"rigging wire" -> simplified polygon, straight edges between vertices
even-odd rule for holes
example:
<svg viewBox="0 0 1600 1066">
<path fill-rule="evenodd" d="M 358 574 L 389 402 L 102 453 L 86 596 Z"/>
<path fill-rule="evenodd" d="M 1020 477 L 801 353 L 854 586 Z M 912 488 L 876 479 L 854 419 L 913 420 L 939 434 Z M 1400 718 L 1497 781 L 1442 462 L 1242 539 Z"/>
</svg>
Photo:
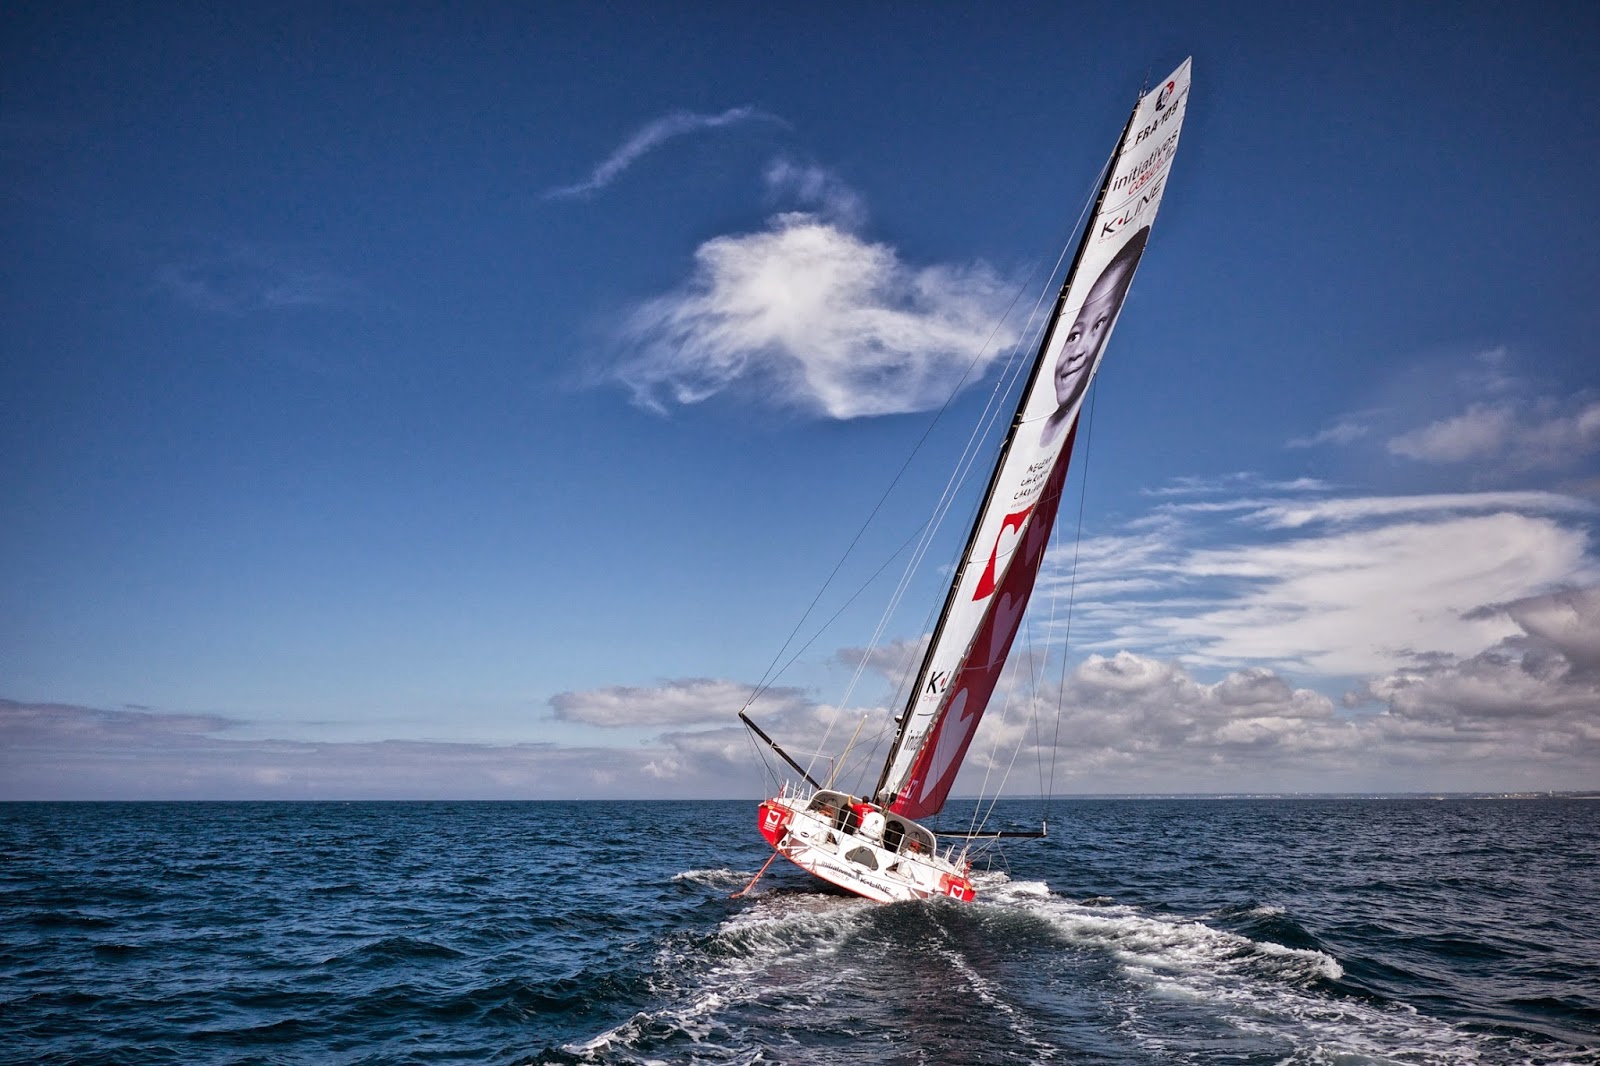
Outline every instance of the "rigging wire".
<svg viewBox="0 0 1600 1066">
<path fill-rule="evenodd" d="M 995 736 L 985 768 L 984 779 L 978 791 L 978 797 L 974 805 L 968 832 L 976 832 L 980 825 L 985 824 L 1004 788 L 1020 745 L 1013 750 L 1012 759 L 1000 781 L 990 802 L 988 813 L 983 812 L 983 800 L 988 794 L 989 781 L 992 774 L 1001 739 L 1009 714 L 1018 679 L 1014 670 L 1008 684 L 999 720 L 999 728 L 994 730 Z M 1031 634 L 1024 642 L 1031 645 Z M 1031 658 L 1031 647 L 1028 654 Z"/>
<path fill-rule="evenodd" d="M 744 732 L 745 738 L 750 747 L 754 750 L 760 761 L 768 779 L 773 783 L 773 787 L 778 787 L 780 780 L 774 771 L 765 751 L 757 743 L 751 732 L 747 728 Z"/>
<path fill-rule="evenodd" d="M 841 711 L 847 706 L 872 654 L 876 650 L 889 623 L 896 612 L 939 529 L 958 495 L 968 473 L 982 450 L 982 442 L 1003 410 L 1004 402 L 1025 364 L 1020 354 L 1031 349 L 1031 341 L 1042 327 L 1038 322 L 1039 310 L 1049 286 L 1047 285 L 1033 307 L 1018 342 L 1013 346 L 1000 375 L 973 430 L 970 434 L 956 469 L 949 478 L 932 515 L 915 531 L 907 542 L 918 541 L 856 667 L 840 703 Z M 889 493 L 902 477 L 914 456 L 931 434 L 934 425 L 953 403 L 960 387 L 959 382 L 915 446 L 888 489 L 873 510 L 874 515 L 881 509 Z M 990 334 L 990 342 L 1037 272 L 1036 268 L 1017 291 L 1003 316 Z M 807 642 L 805 646 L 784 664 L 784 670 L 844 611 L 842 606 Z M 838 719 L 837 715 L 829 724 L 819 747 L 824 747 Z M 904 544 L 874 574 L 871 581 L 905 548 Z M 963 374 L 962 383 L 972 373 L 979 357 L 975 357 Z M 865 584 L 846 603 L 845 608 L 865 590 Z M 852 548 L 865 531 L 865 524 L 852 542 Z M 835 575 L 844 562 L 842 557 L 834 571 Z M 1050 277 L 1060 266 L 1059 258 Z M 747 704 L 759 695 L 760 688 Z M 807 767 L 809 772 L 815 762 Z M 818 600 L 823 593 L 819 589 Z"/>
<path fill-rule="evenodd" d="M 935 427 L 954 402 L 961 389 L 993 342 L 1000 329 L 1037 271 L 1036 266 L 1016 292 L 1006 310 L 996 322 L 989 336 L 966 367 L 950 394 L 932 418 L 850 542 L 770 663 L 745 703 L 745 710 L 781 675 L 781 668 L 774 674 L 774 668 L 805 623 L 871 524 L 909 468 L 912 461 L 931 435 Z"/>
<path fill-rule="evenodd" d="M 1060 675 L 1057 687 L 1057 706 L 1051 747 L 1052 755 L 1048 796 L 1053 796 L 1061 718 L 1064 709 L 1065 687 L 1072 621 L 1081 548 L 1084 510 L 1086 501 L 1095 407 L 1099 387 L 1091 387 L 1088 399 L 1089 417 L 1085 433 L 1079 503 L 1074 544 L 1074 553 L 1068 586 L 1068 599 L 1065 626 L 1062 643 Z"/>
<path fill-rule="evenodd" d="M 947 481 L 933 512 L 921 528 L 921 538 L 876 626 L 845 695 L 845 703 L 850 698 L 871 654 L 876 648 L 920 568 L 982 450 L 981 445 L 1004 409 L 1004 400 L 1014 385 L 1023 364 L 1017 357 L 1025 341 L 1036 335 L 1034 320 L 1038 310 L 1038 301 L 1030 314 L 1027 330 L 1008 359 L 963 450 L 962 455 Z M 902 681 L 897 696 L 915 680 L 915 671 L 909 671 Z M 929 613 L 930 618 L 939 608 L 932 606 Z"/>
<path fill-rule="evenodd" d="M 881 632 L 908 588 L 912 576 L 925 557 L 935 535 L 947 517 L 983 449 L 982 444 L 1009 405 L 1010 396 L 1033 362 L 1017 358 L 1024 351 L 1033 352 L 1041 346 L 1051 325 L 1051 317 L 1039 315 L 1054 287 L 1053 282 L 1069 254 L 1072 243 L 1070 235 L 1050 272 L 1050 282 L 1042 287 L 1029 314 L 1028 324 L 990 395 L 926 526 L 927 533 L 902 577 L 901 583 L 879 626 Z M 1071 231 L 1076 234 L 1095 199 L 1091 191 Z M 965 564 L 963 545 L 956 553 L 952 568 L 958 575 Z M 1096 176 L 1093 188 L 1098 188 L 1113 157 L 1113 152 Z M 896 725 L 903 725 L 902 719 L 910 715 L 912 694 Z M 983 500 L 973 503 L 973 521 L 977 520 Z M 917 680 L 914 674 L 905 679 L 901 685 Z"/>
<path fill-rule="evenodd" d="M 1095 178 L 1090 190 L 1097 190 L 1103 185 L 1110 168 L 1116 157 L 1117 151 L 1122 147 L 1120 139 L 1118 144 L 1107 157 Z M 1084 222 L 1084 218 L 1088 215 L 1097 201 L 1097 195 L 1096 191 L 1091 191 L 1084 201 L 1082 209 L 1070 232 L 1074 234 L 1078 233 Z M 1069 237 L 1051 272 L 1052 281 L 1061 269 L 1061 265 L 1067 258 L 1074 241 Z M 970 471 L 971 462 L 975 457 L 964 454 L 963 463 L 958 465 L 959 475 L 958 487 Z M 897 735 L 896 743 L 898 743 L 899 736 L 903 736 L 906 726 L 905 721 L 909 720 L 914 708 L 909 704 L 904 712 L 900 724 L 900 731 Z M 891 782 L 884 787 L 891 791 L 898 786 L 893 783 L 894 775 L 894 767 L 885 767 L 885 777 Z M 941 702 L 940 706 L 935 708 L 930 717 L 930 724 L 947 712 L 947 707 Z M 986 435 L 992 422 L 986 407 L 984 419 L 980 419 L 980 426 Z M 946 500 L 941 500 L 940 509 L 936 512 L 940 522 L 947 513 L 950 505 Z M 1042 305 L 1052 286 L 1047 285 L 1040 295 L 1036 305 L 1036 309 Z M 958 554 L 956 561 L 958 580 L 960 571 L 967 561 Z M 1066 291 L 1066 287 L 1072 280 L 1070 273 L 1063 283 L 1060 295 L 1064 298 Z M 898 751 L 891 752 L 891 758 L 895 764 L 901 762 Z M 1016 381 L 1009 381 L 1006 387 L 1007 396 Z M 1051 322 L 1047 321 L 1042 328 L 1047 331 L 1051 327 Z M 928 660 L 925 656 L 923 665 L 926 666 Z M 1031 360 L 1027 365 L 1031 368 L 1033 364 Z M 1053 320 L 1054 316 L 1053 311 L 1049 319 Z M 1048 331 L 1044 334 L 1048 338 Z M 918 677 L 920 681 L 920 667 Z M 905 772 L 902 768 L 901 773 Z"/>
<path fill-rule="evenodd" d="M 854 671 L 837 710 L 844 711 L 872 656 L 911 584 L 912 577 L 919 568 L 980 455 L 986 450 L 981 446 L 1005 410 L 1005 403 L 1032 364 L 1023 353 L 1037 350 L 1050 330 L 1052 315 L 1039 316 L 1054 286 L 1050 282 L 1058 275 L 1078 233 L 1096 200 L 1094 190 L 1099 188 L 1117 152 L 1115 147 L 1102 165 L 1045 284 L 1040 290 L 1017 342 L 1013 345 L 956 464 L 929 517 L 786 661 L 783 656 L 789 650 L 896 487 L 901 483 L 910 467 L 979 364 L 1038 271 L 1037 264 L 1016 291 L 988 337 L 963 372 L 951 392 L 929 422 L 820 587 L 746 699 L 743 709 L 748 709 L 826 630 L 910 544 L 917 542 L 896 587 Z M 1021 750 L 1019 741 L 988 810 L 991 814 Z M 888 730 L 886 726 L 877 732 L 858 759 L 865 760 L 865 754 L 873 752 Z M 1060 738 L 1061 691 L 1058 687 L 1057 714 L 1051 752 Z M 895 703 L 920 671 L 920 665 L 904 676 Z M 817 748 L 825 748 L 834 725 L 844 715 L 836 713 Z M 899 728 L 912 711 L 909 695 L 905 710 L 893 720 Z M 1015 685 L 1014 677 L 1000 718 L 1003 726 Z M 1053 792 L 1056 759 L 1052 755 L 1049 789 Z M 959 549 L 955 563 L 957 574 L 964 563 Z M 985 789 L 993 764 L 993 752 L 985 776 Z M 1032 674 L 1031 631 L 1027 639 L 1030 647 L 1029 670 Z M 813 754 L 807 772 L 813 767 L 820 751 Z M 1081 539 L 1082 502 L 1080 498 L 1079 535 Z M 1070 632 L 1071 604 L 1068 611 L 1068 636 Z M 772 772 L 763 753 L 763 764 Z M 1035 735 L 1039 731 L 1035 714 Z"/>
</svg>

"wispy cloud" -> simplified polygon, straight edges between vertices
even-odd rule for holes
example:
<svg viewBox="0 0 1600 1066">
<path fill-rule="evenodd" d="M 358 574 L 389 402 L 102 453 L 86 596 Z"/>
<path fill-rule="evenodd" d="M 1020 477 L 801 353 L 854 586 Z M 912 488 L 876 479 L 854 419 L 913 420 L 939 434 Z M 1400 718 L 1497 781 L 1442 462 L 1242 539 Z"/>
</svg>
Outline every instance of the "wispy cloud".
<svg viewBox="0 0 1600 1066">
<path fill-rule="evenodd" d="M 1283 481 L 1269 480 L 1254 472 L 1242 471 L 1213 477 L 1181 476 L 1173 478 L 1158 488 L 1141 490 L 1142 495 L 1157 497 L 1203 496 L 1244 491 L 1307 492 L 1327 491 L 1333 487 L 1321 479 L 1304 477 Z"/>
<path fill-rule="evenodd" d="M 672 139 L 695 133 L 747 122 L 783 122 L 778 117 L 749 106 L 726 110 L 717 114 L 676 111 L 651 121 L 632 134 L 604 160 L 595 167 L 588 178 L 580 182 L 547 190 L 544 199 L 571 199 L 588 197 L 608 186 L 641 158 Z"/>
<path fill-rule="evenodd" d="M 1445 464 L 1472 462 L 1501 462 L 1516 470 L 1565 467 L 1600 451 L 1600 401 L 1587 402 L 1575 409 L 1561 410 L 1550 400 L 1536 406 L 1511 402 L 1470 405 L 1465 411 L 1388 439 L 1386 446 L 1391 454 L 1424 463 Z"/>
<path fill-rule="evenodd" d="M 655 773 L 678 750 L 668 741 L 641 747 L 585 747 L 532 743 L 503 745 L 409 741 L 331 742 L 231 739 L 220 733 L 230 723 L 215 718 L 0 701 L 0 799 L 404 799 L 459 798 L 507 799 L 597 797 L 659 798 L 740 795 L 758 786 L 747 748 L 738 749 L 739 762 L 716 761 L 707 749 L 697 762 L 695 775 Z"/>
<path fill-rule="evenodd" d="M 1463 359 L 1421 361 L 1399 370 L 1380 387 L 1383 403 L 1341 415 L 1319 432 L 1286 441 L 1288 448 L 1336 447 L 1368 452 L 1429 467 L 1469 466 L 1475 480 L 1508 481 L 1528 471 L 1571 469 L 1600 451 L 1600 402 L 1590 390 L 1570 395 L 1551 394 L 1547 385 L 1516 374 L 1511 351 L 1498 346 Z"/>
<path fill-rule="evenodd" d="M 1422 461 L 1447 463 L 1500 455 L 1513 429 L 1512 413 L 1508 407 L 1474 404 L 1463 413 L 1392 438 L 1387 443 L 1388 450 L 1393 454 Z"/>
<path fill-rule="evenodd" d="M 1315 499 L 1277 499 L 1256 497 L 1162 505 L 1156 515 L 1234 512 L 1243 520 L 1270 528 L 1291 529 L 1318 522 L 1348 524 L 1372 519 L 1495 511 L 1513 511 L 1548 514 L 1593 514 L 1600 510 L 1593 502 L 1560 493 L 1538 490 L 1465 493 L 1438 493 L 1402 496 L 1338 497 Z"/>
<path fill-rule="evenodd" d="M 834 654 L 834 660 L 840 664 L 865 671 L 894 682 L 899 681 L 912 666 L 917 663 L 925 652 L 931 635 L 925 634 L 918 638 L 891 641 L 871 648 L 851 647 L 838 649 Z"/>
<path fill-rule="evenodd" d="M 799 162 L 784 157 L 770 162 L 763 175 L 770 201 L 786 201 L 810 211 L 822 219 L 852 231 L 859 229 L 867 220 L 867 211 L 864 199 L 832 171 L 819 165 Z"/>
<path fill-rule="evenodd" d="M 699 402 L 736 387 L 744 387 L 758 402 L 842 419 L 923 410 L 938 406 L 967 375 L 972 381 L 1017 338 L 1003 320 L 1013 289 L 985 264 L 912 266 L 888 245 L 870 242 L 815 214 L 793 212 L 777 216 L 760 232 L 713 238 L 696 250 L 694 275 L 680 287 L 633 310 L 620 337 L 624 352 L 613 374 L 639 405 L 655 411 Z"/>
<path fill-rule="evenodd" d="M 549 700 L 557 720 L 606 727 L 630 727 L 677 726 L 731 721 L 754 691 L 750 684 L 721 679 L 688 678 L 668 680 L 651 687 L 614 686 L 583 691 L 559 693 Z M 780 712 L 812 705 L 798 689 L 779 688 L 765 690 L 762 707 Z"/>
<path fill-rule="evenodd" d="M 1318 678 L 1361 677 L 1389 673 L 1431 653 L 1468 656 L 1515 633 L 1515 622 L 1505 614 L 1483 614 L 1481 608 L 1600 579 L 1587 525 L 1596 508 L 1585 500 L 1541 492 L 1274 500 L 1262 497 L 1162 505 L 1156 522 L 1133 523 L 1121 533 L 1088 539 L 1079 547 L 1074 632 L 1078 646 L 1130 650 L 1218 668 L 1260 665 Z M 1050 555 L 1042 586 L 1046 595 L 1067 583 L 1072 554 Z"/>
<path fill-rule="evenodd" d="M 1291 448 L 1311 448 L 1329 444 L 1338 445 L 1348 445 L 1368 435 L 1373 430 L 1370 425 L 1357 420 L 1355 416 L 1346 417 L 1312 435 L 1290 439 L 1285 446 Z"/>
<path fill-rule="evenodd" d="M 24 703 L 0 698 L 0 721 L 4 722 L 4 745 L 21 747 L 55 738 L 66 738 L 86 747 L 139 747 L 154 743 L 166 743 L 175 738 L 200 738 L 223 733 L 243 723 L 218 715 L 155 712 L 147 710 L 100 710 L 57 704 Z"/>
<path fill-rule="evenodd" d="M 157 287 L 182 303 L 200 310 L 230 314 L 331 306 L 346 301 L 357 289 L 353 282 L 257 244 L 236 242 L 177 257 L 156 269 L 155 278 Z"/>
</svg>

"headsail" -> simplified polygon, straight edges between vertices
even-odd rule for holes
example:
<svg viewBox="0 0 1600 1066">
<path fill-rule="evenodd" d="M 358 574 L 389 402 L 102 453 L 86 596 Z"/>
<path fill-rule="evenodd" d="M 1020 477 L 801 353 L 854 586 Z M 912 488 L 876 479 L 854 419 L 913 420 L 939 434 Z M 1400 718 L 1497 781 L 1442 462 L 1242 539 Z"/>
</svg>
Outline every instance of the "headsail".
<svg viewBox="0 0 1600 1066">
<path fill-rule="evenodd" d="M 877 799 L 898 814 L 915 819 L 936 814 L 945 802 L 1001 672 L 1025 610 L 1052 527 L 1073 444 L 1081 404 L 1121 308 L 1158 209 L 1178 140 L 1189 92 L 1191 61 L 1187 59 L 1160 87 L 1140 99 L 1125 130 L 1046 333 L 952 585 L 877 788 Z"/>
</svg>

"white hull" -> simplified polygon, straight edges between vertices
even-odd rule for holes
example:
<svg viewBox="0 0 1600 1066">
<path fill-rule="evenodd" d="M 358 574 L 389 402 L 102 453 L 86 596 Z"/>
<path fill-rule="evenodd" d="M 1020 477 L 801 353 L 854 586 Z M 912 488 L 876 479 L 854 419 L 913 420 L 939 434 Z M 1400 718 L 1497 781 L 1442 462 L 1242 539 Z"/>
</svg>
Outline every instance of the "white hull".
<svg viewBox="0 0 1600 1066">
<path fill-rule="evenodd" d="M 785 791 L 760 805 L 759 829 L 776 851 L 807 872 L 858 895 L 883 903 L 943 896 L 969 902 L 975 897 L 964 853 L 958 857 L 952 848 L 941 854 L 935 837 L 920 825 L 866 803 L 851 803 L 851 797 L 827 789 L 808 794 Z"/>
</svg>

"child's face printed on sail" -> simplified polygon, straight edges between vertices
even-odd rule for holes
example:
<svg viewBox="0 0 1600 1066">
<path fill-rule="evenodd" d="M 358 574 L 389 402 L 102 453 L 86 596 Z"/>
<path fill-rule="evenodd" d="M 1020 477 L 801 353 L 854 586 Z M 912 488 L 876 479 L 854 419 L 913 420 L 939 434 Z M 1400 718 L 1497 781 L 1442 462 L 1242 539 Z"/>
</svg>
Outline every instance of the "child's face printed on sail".
<svg viewBox="0 0 1600 1066">
<path fill-rule="evenodd" d="M 1055 368 L 1054 378 L 1057 403 L 1064 407 L 1074 401 L 1081 390 L 1087 373 L 1098 357 L 1128 288 L 1128 275 L 1137 260 L 1126 259 L 1112 263 L 1095 282 L 1069 331 Z"/>
</svg>

